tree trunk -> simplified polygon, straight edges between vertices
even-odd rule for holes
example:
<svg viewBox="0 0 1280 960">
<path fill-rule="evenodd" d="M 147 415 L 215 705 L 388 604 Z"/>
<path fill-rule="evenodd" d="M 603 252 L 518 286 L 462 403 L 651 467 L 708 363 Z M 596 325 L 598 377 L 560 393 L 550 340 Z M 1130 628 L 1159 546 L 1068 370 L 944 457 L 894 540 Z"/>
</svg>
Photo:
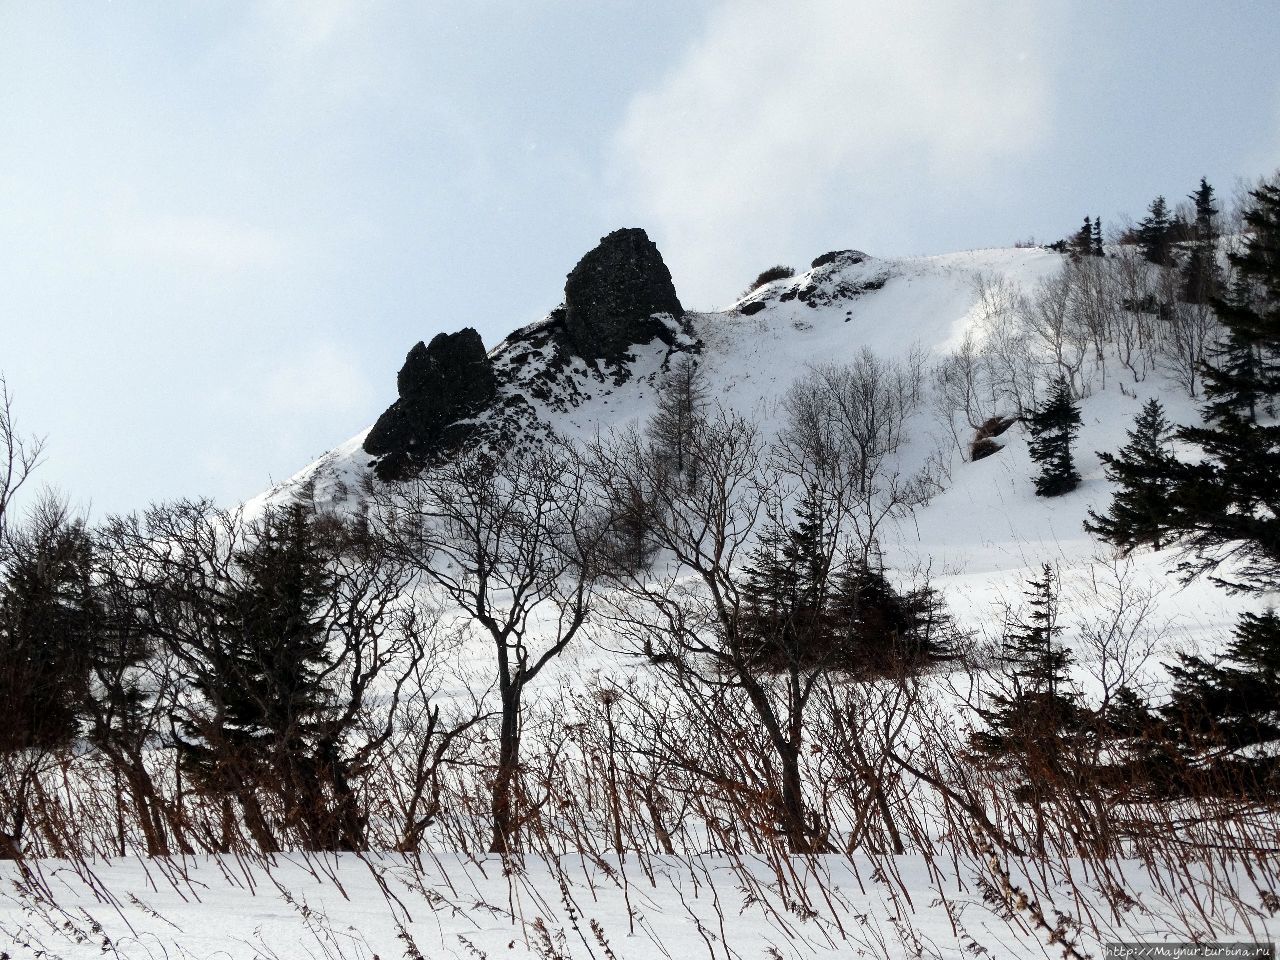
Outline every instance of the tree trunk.
<svg viewBox="0 0 1280 960">
<path fill-rule="evenodd" d="M 501 854 L 509 853 L 515 844 L 518 825 L 513 806 L 514 781 L 519 768 L 519 718 L 520 702 L 519 689 L 515 688 L 503 699 L 498 763 L 494 778 L 491 800 L 491 812 L 493 831 L 490 852 Z"/>
</svg>

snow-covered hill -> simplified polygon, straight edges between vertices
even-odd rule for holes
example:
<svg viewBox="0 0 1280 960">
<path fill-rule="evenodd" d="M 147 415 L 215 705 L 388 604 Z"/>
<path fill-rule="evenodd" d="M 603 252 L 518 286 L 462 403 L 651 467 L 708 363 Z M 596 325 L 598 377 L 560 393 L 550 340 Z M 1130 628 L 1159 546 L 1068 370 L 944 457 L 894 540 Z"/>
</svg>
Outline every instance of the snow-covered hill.
<svg viewBox="0 0 1280 960">
<path fill-rule="evenodd" d="M 477 418 L 481 438 L 500 434 L 533 443 L 550 434 L 582 442 L 652 416 L 666 369 L 677 354 L 695 354 L 711 397 L 755 421 L 767 435 L 778 429 L 781 397 L 814 364 L 846 363 L 866 349 L 887 360 L 917 353 L 930 365 L 970 335 L 979 342 L 988 335 L 988 308 L 978 287 L 1028 293 L 1064 268 L 1064 256 L 1039 247 L 975 250 L 933 257 L 884 259 L 851 250 L 818 257 L 819 267 L 759 287 L 722 312 L 687 312 L 680 323 L 668 320 L 671 336 L 634 346 L 622 365 L 567 356 L 553 341 L 554 317 L 514 332 L 488 352 L 499 382 L 497 399 Z M 1173 423 L 1195 421 L 1198 401 L 1158 371 L 1139 381 L 1113 361 L 1109 376 L 1093 378 L 1081 402 L 1083 422 L 1075 457 L 1084 482 L 1074 492 L 1051 500 L 1035 496 L 1025 427 L 1017 423 L 999 439 L 1004 448 L 994 456 L 971 463 L 935 414 L 924 408 L 912 418 L 908 440 L 897 456 L 908 465 L 932 456 L 945 464 L 944 491 L 885 538 L 886 561 L 900 570 L 927 570 L 965 624 L 976 629 L 990 628 L 994 611 L 1019 599 L 1025 580 L 1045 561 L 1062 567 L 1069 591 L 1089 593 L 1097 588 L 1094 560 L 1114 560 L 1081 526 L 1090 508 L 1104 509 L 1111 494 L 1095 452 L 1117 450 L 1146 398 L 1159 397 Z M 1171 574 L 1174 556 L 1142 554 L 1123 564 L 1125 576 L 1160 595 L 1172 647 L 1187 648 L 1222 635 L 1244 604 L 1200 582 L 1183 588 Z M 370 475 L 371 458 L 361 447 L 367 431 L 357 435 L 247 505 L 251 511 L 284 500 L 309 483 L 320 503 L 353 505 Z"/>
</svg>

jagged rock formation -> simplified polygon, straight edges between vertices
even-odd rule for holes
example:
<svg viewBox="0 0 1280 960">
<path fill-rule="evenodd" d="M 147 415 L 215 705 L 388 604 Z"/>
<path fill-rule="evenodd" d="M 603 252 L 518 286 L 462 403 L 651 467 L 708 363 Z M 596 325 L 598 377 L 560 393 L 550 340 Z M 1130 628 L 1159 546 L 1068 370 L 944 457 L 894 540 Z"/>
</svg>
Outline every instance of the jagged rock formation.
<svg viewBox="0 0 1280 960">
<path fill-rule="evenodd" d="M 428 346 L 421 341 L 411 349 L 397 377 L 398 399 L 380 416 L 363 443 L 366 452 L 379 458 L 374 471 L 383 480 L 403 479 L 440 454 L 454 448 L 465 440 L 471 431 L 464 421 L 483 411 L 496 395 L 497 381 L 479 333 L 470 327 L 454 334 L 438 334 Z"/>
<path fill-rule="evenodd" d="M 622 361 L 629 346 L 659 338 L 669 342 L 671 327 L 653 315 L 664 314 L 679 322 L 684 313 L 669 272 L 656 246 L 641 228 L 618 229 L 601 239 L 598 246 L 584 256 L 566 278 L 564 326 L 576 353 L 586 359 Z"/>
<path fill-rule="evenodd" d="M 859 250 L 838 250 L 826 253 L 813 260 L 810 270 L 785 282 L 778 281 L 763 285 L 750 292 L 739 301 L 737 308 L 740 313 L 749 316 L 762 310 L 768 305 L 796 301 L 815 309 L 850 301 L 868 292 L 880 289 L 891 276 L 887 266 Z"/>
<path fill-rule="evenodd" d="M 487 357 L 479 335 L 473 328 L 435 337 L 429 345 L 416 344 L 398 375 L 398 399 L 382 414 L 363 442 L 364 450 L 375 457 L 374 472 L 382 480 L 404 479 L 466 443 L 511 444 L 520 436 L 540 429 L 534 403 L 560 412 L 575 406 L 585 398 L 579 376 L 619 385 L 631 377 L 627 348 L 659 339 L 669 347 L 688 349 L 691 342 L 682 326 L 684 312 L 659 251 L 642 229 L 630 228 L 611 232 L 573 268 L 566 281 L 564 304 L 551 312 L 545 320 L 512 333 Z"/>
</svg>

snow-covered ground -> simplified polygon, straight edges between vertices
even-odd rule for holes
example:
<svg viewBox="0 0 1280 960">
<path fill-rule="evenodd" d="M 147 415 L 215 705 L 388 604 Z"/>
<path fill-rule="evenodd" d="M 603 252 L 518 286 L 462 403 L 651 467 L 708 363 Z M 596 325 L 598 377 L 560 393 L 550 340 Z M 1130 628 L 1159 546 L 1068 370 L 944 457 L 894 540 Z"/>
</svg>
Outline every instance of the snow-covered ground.
<svg viewBox="0 0 1280 960">
<path fill-rule="evenodd" d="M 12 942 L 7 955 L 88 960 L 99 957 L 264 960 L 375 960 L 379 958 L 501 958 L 660 960 L 795 957 L 933 958 L 1102 956 L 1106 942 L 1164 942 L 1175 929 L 1189 929 L 1205 940 L 1268 941 L 1280 935 L 1280 925 L 1260 910 L 1249 926 L 1229 925 L 1208 899 L 1204 917 L 1192 902 L 1155 889 L 1139 863 L 1122 865 L 1120 878 L 1133 902 L 1118 916 L 1109 913 L 1087 882 L 1074 889 L 1062 882 L 1050 898 L 1026 899 L 1003 918 L 983 901 L 984 883 L 1021 888 L 1017 871 L 995 872 L 983 863 L 930 863 L 920 856 L 873 858 L 861 855 L 775 862 L 760 858 L 569 858 L 505 864 L 498 857 L 472 859 L 448 854 L 414 859 L 396 856 L 277 856 L 268 863 L 201 857 L 166 863 L 128 859 L 77 866 L 55 861 L 41 862 L 36 876 L 7 882 L 0 894 L 0 937 Z M 1240 893 L 1254 905 L 1262 900 L 1242 872 Z M 1061 921 L 1066 916 L 1092 917 L 1085 930 Z"/>
</svg>

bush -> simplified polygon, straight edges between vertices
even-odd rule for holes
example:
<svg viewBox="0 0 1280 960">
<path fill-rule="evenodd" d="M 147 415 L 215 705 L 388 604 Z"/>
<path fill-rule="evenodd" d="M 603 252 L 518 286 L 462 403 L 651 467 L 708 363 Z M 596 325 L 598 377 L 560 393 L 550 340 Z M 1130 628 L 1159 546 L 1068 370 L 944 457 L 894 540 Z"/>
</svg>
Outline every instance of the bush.
<svg viewBox="0 0 1280 960">
<path fill-rule="evenodd" d="M 795 276 L 794 268 L 784 265 L 776 265 L 761 272 L 755 280 L 744 293 L 745 295 L 755 291 L 766 284 Z"/>
</svg>

